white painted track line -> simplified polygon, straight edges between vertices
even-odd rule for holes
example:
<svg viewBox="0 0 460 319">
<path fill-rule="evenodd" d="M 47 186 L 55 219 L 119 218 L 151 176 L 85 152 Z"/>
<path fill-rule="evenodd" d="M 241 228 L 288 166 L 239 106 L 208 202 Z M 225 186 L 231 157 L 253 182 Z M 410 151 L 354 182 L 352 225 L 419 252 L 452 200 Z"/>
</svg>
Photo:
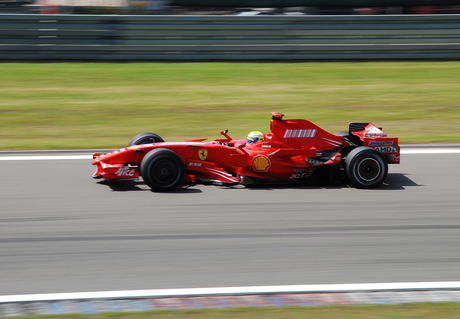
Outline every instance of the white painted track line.
<svg viewBox="0 0 460 319">
<path fill-rule="evenodd" d="M 0 161 L 23 161 L 46 160 L 92 160 L 92 154 L 68 155 L 20 155 L 22 156 L 13 155 L 15 156 L 3 155 L 0 154 Z M 460 148 L 446 148 L 442 147 L 436 148 L 429 147 L 425 148 L 414 148 L 410 147 L 406 148 L 402 147 L 401 152 L 402 155 L 440 154 L 460 154 Z"/>
<path fill-rule="evenodd" d="M 69 300 L 106 299 L 139 298 L 154 297 L 156 298 L 194 296 L 226 295 L 271 294 L 302 293 L 321 293 L 344 292 L 384 291 L 417 290 L 433 290 L 460 289 L 460 281 L 455 281 L 451 282 L 419 282 L 397 283 L 375 283 L 353 284 L 335 284 L 313 285 L 300 285 L 266 286 L 230 287 L 206 288 L 165 289 L 141 290 L 113 291 L 91 292 L 63 293 L 15 295 L 0 296 L 0 303 L 50 301 Z"/>
<path fill-rule="evenodd" d="M 460 148 L 412 148 L 414 149 L 409 148 L 407 149 L 401 149 L 401 154 L 405 155 L 420 154 L 460 154 Z"/>
<path fill-rule="evenodd" d="M 0 161 L 24 161 L 43 160 L 90 160 L 92 159 L 92 155 L 58 155 L 38 156 L 31 155 L 29 156 L 0 156 Z"/>
</svg>

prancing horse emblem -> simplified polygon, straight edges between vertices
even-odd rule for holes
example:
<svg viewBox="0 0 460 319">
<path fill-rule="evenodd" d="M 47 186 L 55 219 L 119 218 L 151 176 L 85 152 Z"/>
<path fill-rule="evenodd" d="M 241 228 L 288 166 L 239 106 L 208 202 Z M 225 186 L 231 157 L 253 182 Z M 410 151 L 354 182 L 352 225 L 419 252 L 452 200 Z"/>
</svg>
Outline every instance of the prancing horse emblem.
<svg viewBox="0 0 460 319">
<path fill-rule="evenodd" d="M 207 149 L 200 149 L 199 152 L 199 157 L 203 162 L 207 157 L 208 153 Z"/>
</svg>

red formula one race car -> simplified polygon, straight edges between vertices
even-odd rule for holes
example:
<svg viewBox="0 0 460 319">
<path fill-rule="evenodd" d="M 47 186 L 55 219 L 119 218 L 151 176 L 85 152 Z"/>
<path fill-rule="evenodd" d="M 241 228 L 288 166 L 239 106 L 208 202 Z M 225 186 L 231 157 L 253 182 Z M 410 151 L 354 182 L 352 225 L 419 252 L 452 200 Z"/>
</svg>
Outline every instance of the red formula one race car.
<svg viewBox="0 0 460 319">
<path fill-rule="evenodd" d="M 398 164 L 400 160 L 400 150 L 397 138 L 387 138 L 387 134 L 371 123 L 350 123 L 348 131 L 331 134 L 306 120 L 299 119 L 285 120 L 282 113 L 272 113 L 269 133 L 252 132 L 246 140 L 234 140 L 227 134 L 227 130 L 220 132 L 225 138 L 208 141 L 204 139 L 175 142 L 166 142 L 158 135 L 151 133 L 142 133 L 134 137 L 127 147 L 108 153 L 94 153 L 92 163 L 97 167 L 93 177 L 109 180 L 116 179 L 133 179 L 141 176 L 147 185 L 156 191 L 166 191 L 173 190 L 182 182 L 209 182 L 221 185 L 242 184 L 301 182 L 312 180 L 331 182 L 340 182 L 346 179 L 356 188 L 373 188 L 379 186 L 386 178 L 389 164 Z"/>
</svg>

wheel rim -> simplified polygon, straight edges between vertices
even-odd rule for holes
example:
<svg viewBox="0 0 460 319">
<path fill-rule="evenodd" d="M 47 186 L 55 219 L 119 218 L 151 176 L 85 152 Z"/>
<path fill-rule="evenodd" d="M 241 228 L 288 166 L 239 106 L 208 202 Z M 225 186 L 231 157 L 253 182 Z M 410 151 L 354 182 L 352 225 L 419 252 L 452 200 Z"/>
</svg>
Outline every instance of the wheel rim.
<svg viewBox="0 0 460 319">
<path fill-rule="evenodd" d="M 364 159 L 358 163 L 358 166 L 356 171 L 360 180 L 367 182 L 371 182 L 375 180 L 380 176 L 381 172 L 381 166 L 379 162 L 375 159 L 373 158 L 366 158 Z"/>
<path fill-rule="evenodd" d="M 158 161 L 152 165 L 151 172 L 152 179 L 158 183 L 162 185 L 168 185 L 172 183 L 176 180 L 178 172 L 177 166 L 173 162 L 169 160 L 164 159 Z"/>
</svg>

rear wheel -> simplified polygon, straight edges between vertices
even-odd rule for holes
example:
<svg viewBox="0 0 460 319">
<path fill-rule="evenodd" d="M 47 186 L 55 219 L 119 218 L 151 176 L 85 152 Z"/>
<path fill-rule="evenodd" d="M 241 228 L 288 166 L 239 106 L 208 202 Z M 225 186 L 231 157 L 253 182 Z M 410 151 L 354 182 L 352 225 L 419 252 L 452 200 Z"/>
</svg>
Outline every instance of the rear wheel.
<svg viewBox="0 0 460 319">
<path fill-rule="evenodd" d="M 128 146 L 138 145 L 150 143 L 164 142 L 164 140 L 158 135 L 154 133 L 146 132 L 145 133 L 141 133 L 132 138 L 133 139 L 129 142 Z"/>
<path fill-rule="evenodd" d="M 141 174 L 146 184 L 154 190 L 157 191 L 167 191 L 175 189 L 183 179 L 184 171 L 184 166 L 182 161 L 176 153 L 168 149 L 162 148 L 157 148 L 146 154 L 141 163 L 140 168 Z"/>
<path fill-rule="evenodd" d="M 346 174 L 350 182 L 357 188 L 374 188 L 383 183 L 386 178 L 388 171 L 388 165 L 386 159 L 381 153 L 374 149 L 369 147 L 362 146 L 354 149 L 346 156 L 345 165 Z"/>
</svg>

